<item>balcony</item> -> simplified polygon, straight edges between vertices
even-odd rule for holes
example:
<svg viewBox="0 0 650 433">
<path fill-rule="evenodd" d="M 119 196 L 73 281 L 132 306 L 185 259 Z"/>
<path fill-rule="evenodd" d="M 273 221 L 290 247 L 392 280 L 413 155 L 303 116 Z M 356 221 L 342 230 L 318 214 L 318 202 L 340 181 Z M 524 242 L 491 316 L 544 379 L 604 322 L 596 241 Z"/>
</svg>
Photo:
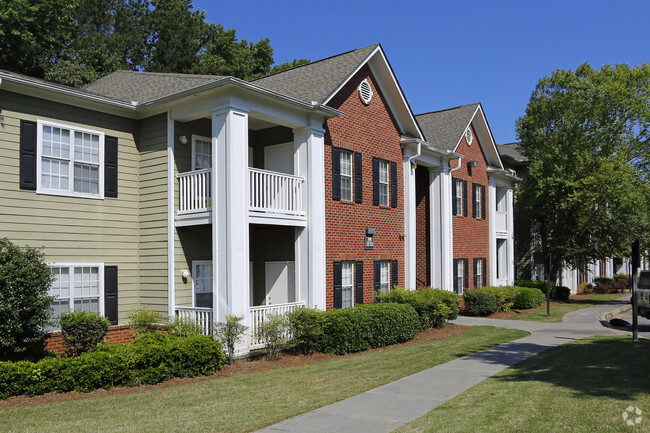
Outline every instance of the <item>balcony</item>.
<svg viewBox="0 0 650 433">
<path fill-rule="evenodd" d="M 303 198 L 304 178 L 288 174 L 253 168 L 249 168 L 249 216 L 252 222 L 271 224 L 305 226 L 305 212 L 303 204 Z M 203 169 L 178 174 L 179 186 L 179 207 L 176 219 L 176 225 L 181 226 L 210 223 L 209 215 L 212 209 L 211 169 Z"/>
</svg>

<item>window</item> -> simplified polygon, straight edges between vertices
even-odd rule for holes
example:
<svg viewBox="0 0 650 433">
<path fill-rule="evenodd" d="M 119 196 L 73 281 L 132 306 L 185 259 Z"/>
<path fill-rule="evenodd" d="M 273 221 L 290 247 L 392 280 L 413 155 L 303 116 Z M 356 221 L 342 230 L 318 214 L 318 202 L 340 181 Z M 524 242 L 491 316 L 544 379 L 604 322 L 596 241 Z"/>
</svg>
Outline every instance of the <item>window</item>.
<svg viewBox="0 0 650 433">
<path fill-rule="evenodd" d="M 507 244 L 506 239 L 497 239 L 497 252 L 496 257 L 497 261 L 496 266 L 496 279 L 502 279 L 507 277 Z"/>
<path fill-rule="evenodd" d="M 459 259 L 454 259 L 453 266 L 453 286 L 455 293 L 462 294 L 464 289 L 468 288 L 468 271 L 469 273 L 468 264 L 468 259 Z"/>
<path fill-rule="evenodd" d="M 192 263 L 193 269 L 192 276 L 194 296 L 193 297 L 193 307 L 209 308 L 213 308 L 212 271 L 212 261 L 193 261 Z"/>
<path fill-rule="evenodd" d="M 452 179 L 452 207 L 453 215 L 463 216 L 467 216 L 467 196 L 466 192 L 467 186 L 467 182 L 460 179 Z"/>
<path fill-rule="evenodd" d="M 103 198 L 103 174 L 104 134 L 100 132 L 57 124 L 38 121 L 37 160 L 38 185 L 37 192 L 49 194 L 81 196 L 95 198 Z"/>
<path fill-rule="evenodd" d="M 51 268 L 54 280 L 50 289 L 49 294 L 55 298 L 52 304 L 54 318 L 59 318 L 62 313 L 74 311 L 88 311 L 100 315 L 104 315 L 103 294 L 103 265 L 95 264 L 54 264 Z"/>
<path fill-rule="evenodd" d="M 478 184 L 473 184 L 473 217 L 479 219 L 485 219 L 485 211 L 486 207 L 485 198 L 485 186 Z"/>
<path fill-rule="evenodd" d="M 390 261 L 382 260 L 380 263 L 380 274 L 379 289 L 380 293 L 388 293 L 390 290 Z"/>
<path fill-rule="evenodd" d="M 474 287 L 478 288 L 486 286 L 487 282 L 486 259 L 484 258 L 476 258 L 473 260 L 474 270 Z"/>
<path fill-rule="evenodd" d="M 383 160 L 379 160 L 379 206 L 389 206 L 389 165 L 388 161 Z"/>
<path fill-rule="evenodd" d="M 352 152 L 344 150 L 341 150 L 340 155 L 340 176 L 341 200 L 348 201 L 353 201 L 352 176 Z"/>
<path fill-rule="evenodd" d="M 342 261 L 342 308 L 347 308 L 353 306 L 353 289 L 354 285 L 353 270 L 353 261 Z"/>
<path fill-rule="evenodd" d="M 496 207 L 496 211 L 499 212 L 503 213 L 507 212 L 507 189 L 505 188 L 496 188 L 496 200 L 497 204 Z"/>
<path fill-rule="evenodd" d="M 196 135 L 192 135 L 192 170 L 198 170 L 211 168 L 212 160 L 212 143 L 210 138 Z M 249 149 L 249 155 L 250 153 L 250 147 Z M 250 161 L 250 154 L 249 159 Z"/>
</svg>

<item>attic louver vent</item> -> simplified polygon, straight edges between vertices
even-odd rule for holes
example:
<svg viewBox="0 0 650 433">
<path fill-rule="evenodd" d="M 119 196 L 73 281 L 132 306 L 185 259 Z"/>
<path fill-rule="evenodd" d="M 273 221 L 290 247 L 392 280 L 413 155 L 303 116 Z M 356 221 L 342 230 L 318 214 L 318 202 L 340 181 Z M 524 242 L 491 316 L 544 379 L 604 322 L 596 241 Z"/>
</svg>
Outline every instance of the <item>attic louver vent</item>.
<svg viewBox="0 0 650 433">
<path fill-rule="evenodd" d="M 465 133 L 465 137 L 468 145 L 471 145 L 473 141 L 473 135 L 471 129 L 468 127 Z"/>
<path fill-rule="evenodd" d="M 368 105 L 371 101 L 373 96 L 373 92 L 371 87 L 367 79 L 364 79 L 359 86 L 359 94 L 362 101 L 365 105 Z"/>
</svg>

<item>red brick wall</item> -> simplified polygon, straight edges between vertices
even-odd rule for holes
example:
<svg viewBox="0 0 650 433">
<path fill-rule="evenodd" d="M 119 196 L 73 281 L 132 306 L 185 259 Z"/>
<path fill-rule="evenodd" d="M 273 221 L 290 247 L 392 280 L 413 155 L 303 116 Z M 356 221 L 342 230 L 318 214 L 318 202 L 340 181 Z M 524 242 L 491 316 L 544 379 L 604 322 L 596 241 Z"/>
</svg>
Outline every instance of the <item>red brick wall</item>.
<svg viewBox="0 0 650 433">
<path fill-rule="evenodd" d="M 487 163 L 474 130 L 472 129 L 474 138 L 472 144 L 468 145 L 464 136 L 456 152 L 463 155 L 461 168 L 451 173 L 453 178 L 467 181 L 468 207 L 468 216 L 453 215 L 453 259 L 460 258 L 468 259 L 469 271 L 469 287 L 474 287 L 473 274 L 473 258 L 485 258 L 486 262 L 487 285 L 490 285 L 490 275 L 487 271 L 490 267 L 489 246 L 489 191 L 488 186 Z M 473 182 L 485 186 L 486 219 L 474 219 L 472 212 L 472 203 L 473 197 L 472 186 Z M 471 160 L 479 162 L 477 166 L 472 168 L 470 174 L 467 164 Z M 451 164 L 454 169 L 459 164 L 452 160 Z"/>
<path fill-rule="evenodd" d="M 429 171 L 428 167 L 418 166 L 416 170 L 416 225 L 417 229 L 416 234 L 416 269 L 417 285 L 431 286 L 430 275 L 430 257 L 431 252 L 430 245 L 430 230 L 431 226 L 430 217 Z"/>
<path fill-rule="evenodd" d="M 129 344 L 133 342 L 133 335 L 128 325 L 118 325 L 110 328 L 106 336 L 107 344 L 115 344 L 122 343 Z M 46 340 L 46 350 L 50 351 L 54 351 L 58 354 L 63 354 L 66 349 L 60 332 L 54 332 Z"/>
<path fill-rule="evenodd" d="M 364 262 L 364 303 L 371 303 L 373 299 L 373 260 L 398 260 L 398 284 L 404 285 L 404 210 L 402 156 L 399 130 L 367 64 L 344 86 L 328 105 L 343 111 L 345 115 L 327 121 L 325 139 L 325 181 L 327 309 L 333 308 L 333 261 L 352 260 Z M 362 153 L 363 179 L 363 204 L 332 200 L 332 146 Z M 373 206 L 372 161 L 373 156 L 397 163 L 397 208 Z M 362 80 L 367 78 L 375 95 L 369 105 L 363 105 L 357 89 Z M 374 251 L 364 250 L 365 228 L 376 229 Z"/>
</svg>

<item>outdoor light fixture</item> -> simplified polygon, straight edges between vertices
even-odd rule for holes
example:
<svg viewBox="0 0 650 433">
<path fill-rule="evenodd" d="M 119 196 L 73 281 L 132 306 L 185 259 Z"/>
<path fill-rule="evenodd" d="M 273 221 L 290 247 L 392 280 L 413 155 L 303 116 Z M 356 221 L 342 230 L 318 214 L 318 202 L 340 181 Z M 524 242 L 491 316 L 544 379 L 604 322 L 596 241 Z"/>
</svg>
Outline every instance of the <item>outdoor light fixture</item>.
<svg viewBox="0 0 650 433">
<path fill-rule="evenodd" d="M 469 167 L 475 167 L 479 164 L 477 163 L 479 162 L 471 160 L 473 161 L 469 161 L 468 164 Z"/>
<path fill-rule="evenodd" d="M 190 275 L 189 271 L 188 270 L 184 270 L 181 272 L 181 276 L 185 279 L 187 279 Z"/>
<path fill-rule="evenodd" d="M 366 229 L 364 246 L 365 250 L 374 250 L 374 241 L 375 229 L 373 228 L 368 228 Z"/>
<path fill-rule="evenodd" d="M 183 135 L 184 136 L 179 136 L 179 139 L 180 143 L 184 145 L 188 143 L 188 141 L 187 137 Z"/>
</svg>

